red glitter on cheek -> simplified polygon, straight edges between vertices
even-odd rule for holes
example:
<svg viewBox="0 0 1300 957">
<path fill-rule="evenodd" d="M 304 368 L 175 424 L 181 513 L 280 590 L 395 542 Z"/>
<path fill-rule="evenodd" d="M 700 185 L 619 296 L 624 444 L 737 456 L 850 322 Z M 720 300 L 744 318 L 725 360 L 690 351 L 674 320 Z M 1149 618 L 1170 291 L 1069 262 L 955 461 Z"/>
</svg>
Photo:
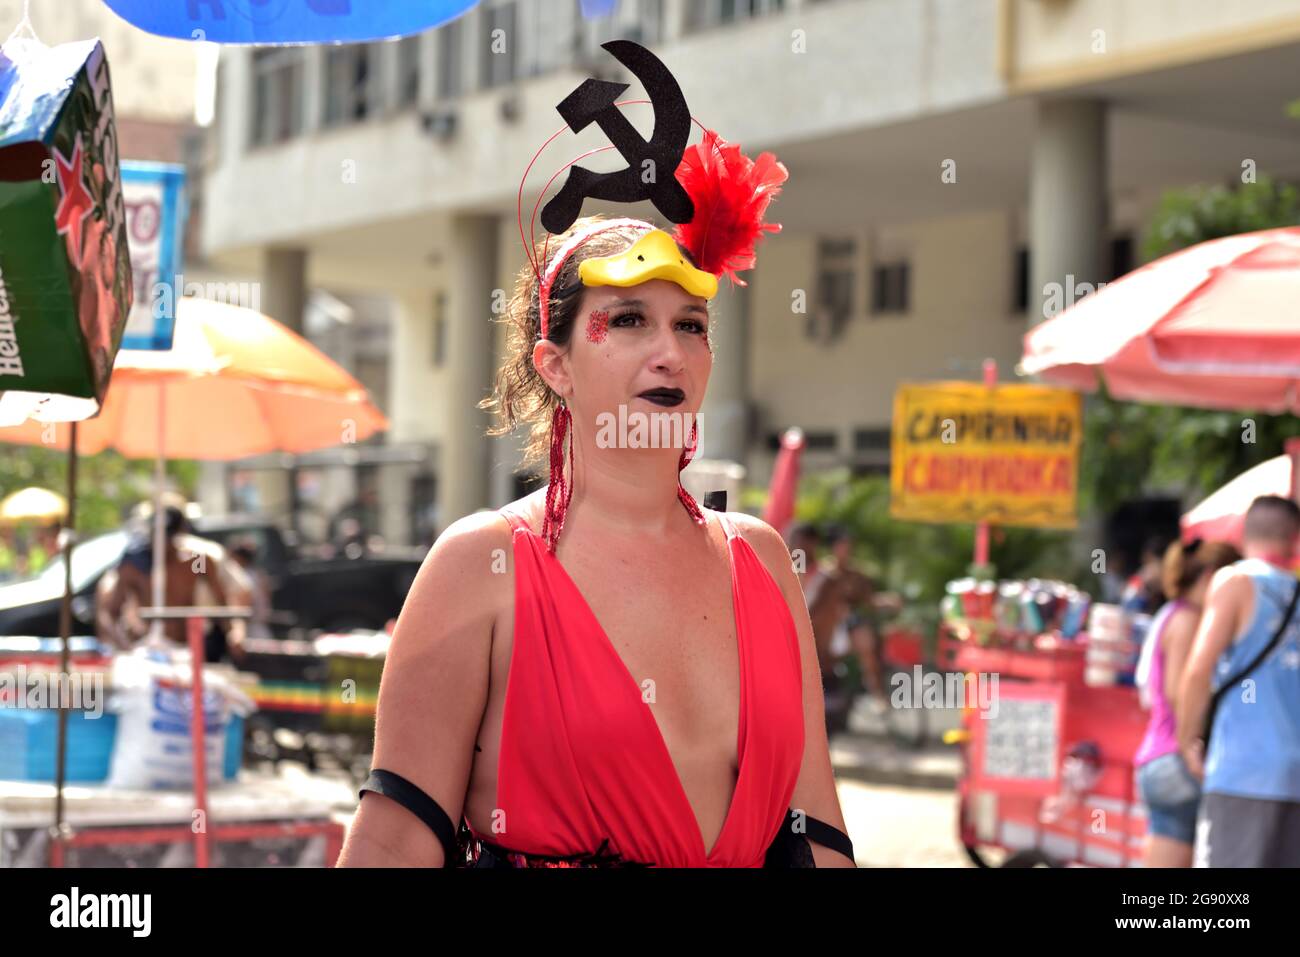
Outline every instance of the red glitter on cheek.
<svg viewBox="0 0 1300 957">
<path fill-rule="evenodd" d="M 608 311 L 599 311 L 593 311 L 590 315 L 586 331 L 586 337 L 589 342 L 599 344 L 606 340 L 609 317 Z"/>
</svg>

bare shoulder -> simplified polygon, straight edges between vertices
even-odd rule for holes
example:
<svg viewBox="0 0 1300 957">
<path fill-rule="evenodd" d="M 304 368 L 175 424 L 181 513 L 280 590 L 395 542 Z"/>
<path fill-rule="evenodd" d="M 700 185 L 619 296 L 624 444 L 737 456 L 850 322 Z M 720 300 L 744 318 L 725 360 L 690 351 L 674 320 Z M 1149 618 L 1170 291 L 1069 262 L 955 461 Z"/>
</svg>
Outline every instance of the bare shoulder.
<svg viewBox="0 0 1300 957">
<path fill-rule="evenodd" d="M 219 543 L 213 540 L 190 534 L 182 534 L 175 537 L 178 553 L 184 556 L 196 557 L 201 556 L 220 562 L 226 558 L 226 549 Z"/>
<path fill-rule="evenodd" d="M 460 818 L 473 763 L 474 743 L 488 700 L 494 623 L 505 601 L 507 575 L 500 574 L 502 557 L 510 555 L 510 530 L 504 516 L 490 511 L 469 515 L 445 528 L 423 562 L 400 613 L 382 675 L 378 701 L 372 766 L 403 776 L 431 797 L 454 822 Z M 441 866 L 445 854 L 433 832 L 417 817 L 390 800 L 368 798 L 362 802 L 350 831 L 342 862 L 349 865 L 390 865 Z"/>
<path fill-rule="evenodd" d="M 726 512 L 726 516 L 739 534 L 752 548 L 777 583 L 784 588 L 791 583 L 798 589 L 798 581 L 794 574 L 789 551 L 783 538 L 773 527 L 759 518 L 742 512 Z"/>
<path fill-rule="evenodd" d="M 407 599 L 408 606 L 432 600 L 443 606 L 483 607 L 483 600 L 492 596 L 498 589 L 504 576 L 500 574 L 510 559 L 511 529 L 504 517 L 498 512 L 486 510 L 468 515 L 449 525 L 440 535 L 426 556 L 414 581 Z M 448 603 L 447 598 L 454 595 L 456 600 Z"/>
<path fill-rule="evenodd" d="M 1207 600 L 1215 602 L 1230 601 L 1234 602 L 1253 595 L 1253 590 L 1248 573 L 1235 565 L 1228 565 L 1217 570 L 1211 579 Z"/>
</svg>

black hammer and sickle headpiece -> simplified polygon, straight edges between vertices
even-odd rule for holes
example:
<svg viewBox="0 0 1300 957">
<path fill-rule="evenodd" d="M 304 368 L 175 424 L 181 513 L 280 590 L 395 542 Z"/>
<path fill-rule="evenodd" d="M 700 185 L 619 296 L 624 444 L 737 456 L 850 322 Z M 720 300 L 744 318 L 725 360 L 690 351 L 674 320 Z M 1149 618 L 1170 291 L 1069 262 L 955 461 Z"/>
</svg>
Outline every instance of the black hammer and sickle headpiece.
<svg viewBox="0 0 1300 957">
<path fill-rule="evenodd" d="M 588 78 L 558 105 L 557 110 L 575 134 L 596 122 L 629 165 L 622 170 L 599 174 L 580 166 L 573 166 L 561 191 L 542 208 L 541 223 L 552 234 L 561 234 L 575 222 L 587 197 L 631 204 L 648 198 L 665 218 L 674 223 L 689 223 L 695 214 L 693 201 L 674 175 L 681 161 L 690 135 L 691 116 L 681 88 L 667 67 L 649 50 L 631 41 L 615 40 L 601 45 L 640 80 L 654 108 L 654 131 L 648 142 L 640 135 L 615 103 L 630 85 Z"/>
</svg>

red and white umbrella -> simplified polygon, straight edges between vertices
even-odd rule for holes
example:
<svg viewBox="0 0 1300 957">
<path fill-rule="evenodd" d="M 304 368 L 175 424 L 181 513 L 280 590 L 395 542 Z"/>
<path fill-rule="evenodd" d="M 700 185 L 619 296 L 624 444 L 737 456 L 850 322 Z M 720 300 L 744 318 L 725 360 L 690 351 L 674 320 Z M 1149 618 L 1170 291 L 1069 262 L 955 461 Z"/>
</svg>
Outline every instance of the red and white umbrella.
<svg viewBox="0 0 1300 957">
<path fill-rule="evenodd" d="M 1092 392 L 1103 379 L 1111 395 L 1121 399 L 1223 409 L 1255 409 L 1270 412 L 1300 412 L 1300 226 L 1243 234 L 1205 242 L 1163 257 L 1115 281 L 1025 335 L 1021 370 L 1052 383 Z"/>
<path fill-rule="evenodd" d="M 1256 498 L 1265 495 L 1291 497 L 1293 484 L 1293 458 L 1285 453 L 1261 463 L 1249 469 L 1227 483 L 1185 514 L 1181 520 L 1182 535 L 1184 542 L 1196 538 L 1229 542 L 1241 546 L 1245 513 Z"/>
</svg>

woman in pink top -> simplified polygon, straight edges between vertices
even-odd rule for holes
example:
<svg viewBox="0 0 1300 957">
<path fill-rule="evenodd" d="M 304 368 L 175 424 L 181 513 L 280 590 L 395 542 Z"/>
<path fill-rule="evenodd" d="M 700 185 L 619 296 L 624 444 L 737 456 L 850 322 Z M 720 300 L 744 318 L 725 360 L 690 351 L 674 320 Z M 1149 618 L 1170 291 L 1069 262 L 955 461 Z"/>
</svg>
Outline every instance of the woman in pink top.
<svg viewBox="0 0 1300 957">
<path fill-rule="evenodd" d="M 1166 552 L 1163 563 L 1163 587 L 1169 600 L 1153 621 L 1144 652 L 1144 697 L 1149 699 L 1151 715 L 1146 733 L 1135 756 L 1137 790 L 1147 807 L 1148 825 L 1145 865 L 1149 867 L 1186 867 L 1191 866 L 1196 817 L 1200 798 L 1200 785 L 1188 770 L 1179 751 L 1176 733 L 1177 689 L 1201 615 L 1202 604 L 1213 572 L 1240 559 L 1236 548 L 1226 543 L 1195 540 L 1187 544 L 1173 543 Z"/>
</svg>

